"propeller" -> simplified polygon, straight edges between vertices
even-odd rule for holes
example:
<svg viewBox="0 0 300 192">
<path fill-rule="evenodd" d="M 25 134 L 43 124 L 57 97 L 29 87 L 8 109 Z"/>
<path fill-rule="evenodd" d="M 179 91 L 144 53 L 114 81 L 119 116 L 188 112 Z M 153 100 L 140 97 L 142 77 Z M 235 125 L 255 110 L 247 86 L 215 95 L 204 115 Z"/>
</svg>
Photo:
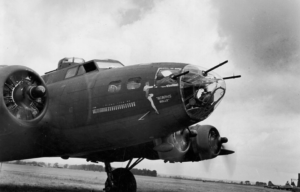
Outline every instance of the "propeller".
<svg viewBox="0 0 300 192">
<path fill-rule="evenodd" d="M 227 145 L 222 145 L 222 148 L 219 155 L 223 156 L 219 158 L 222 158 L 228 173 L 229 173 L 230 176 L 232 176 L 235 170 L 236 162 L 236 154 L 232 154 L 235 153 L 231 150 L 226 149 L 228 148 L 233 149 L 232 147 L 228 147 L 228 143 Z"/>
<path fill-rule="evenodd" d="M 228 155 L 234 153 L 234 151 L 226 149 L 225 145 L 222 144 L 229 142 L 227 141 L 229 140 L 225 137 L 221 137 L 220 136 L 219 141 L 221 145 L 221 149 L 219 155 Z"/>
<path fill-rule="evenodd" d="M 202 160 L 202 165 L 204 165 L 204 169 L 208 172 L 209 172 L 211 167 L 214 166 L 214 162 L 216 162 L 215 157 L 224 159 L 225 167 L 226 167 L 229 174 L 232 175 L 235 169 L 235 155 L 231 155 L 235 152 L 234 151 L 227 147 L 228 138 L 224 137 L 220 137 L 220 135 L 218 131 L 214 128 L 209 129 L 209 126 L 202 126 L 202 129 L 198 129 L 198 146 L 201 148 L 200 146 L 202 146 L 208 150 L 204 153 L 202 153 L 201 150 L 198 150 L 200 159 Z M 200 131 L 206 130 L 205 129 L 210 131 L 206 132 L 208 136 L 202 136 L 206 134 L 205 133 Z M 204 141 L 207 137 L 207 144 L 206 146 Z M 217 157 L 217 156 L 221 156 L 222 157 Z"/>
<path fill-rule="evenodd" d="M 233 175 L 235 168 L 236 161 L 235 160 L 236 155 L 235 155 L 233 150 L 228 150 L 233 148 L 229 147 L 228 148 L 228 144 L 224 144 L 228 142 L 228 139 L 225 137 L 219 137 L 219 143 L 221 146 L 220 152 L 219 152 L 218 156 L 222 156 L 218 158 L 222 158 L 228 173 L 230 174 L 228 175 Z"/>
<path fill-rule="evenodd" d="M 204 168 L 204 169 L 206 173 L 210 173 L 210 170 L 214 169 L 215 166 L 216 168 L 216 162 L 220 162 L 222 166 L 223 163 L 223 166 L 221 167 L 225 167 L 227 173 L 231 176 L 234 174 L 236 165 L 236 154 L 232 154 L 233 151 L 227 149 L 227 145 L 222 145 L 222 148 L 220 153 L 218 157 L 217 158 L 222 160 L 221 162 L 216 159 L 211 159 L 205 160 L 200 162 Z M 220 154 L 226 151 L 230 151 L 230 153 L 226 154 Z"/>
<path fill-rule="evenodd" d="M 46 88 L 43 83 L 39 76 L 30 71 L 22 70 L 13 73 L 9 75 L 4 84 L 3 89 L 3 94 L 4 102 L 7 108 L 12 115 L 19 119 L 24 120 L 32 120 L 39 116 L 43 111 L 46 105 Z"/>
</svg>

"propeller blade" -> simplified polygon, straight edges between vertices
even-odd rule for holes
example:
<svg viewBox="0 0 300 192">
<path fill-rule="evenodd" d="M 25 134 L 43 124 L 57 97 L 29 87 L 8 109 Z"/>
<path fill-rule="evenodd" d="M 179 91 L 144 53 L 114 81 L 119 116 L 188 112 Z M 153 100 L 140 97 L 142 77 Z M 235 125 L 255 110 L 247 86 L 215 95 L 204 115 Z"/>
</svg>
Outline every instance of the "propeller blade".
<svg viewBox="0 0 300 192">
<path fill-rule="evenodd" d="M 233 152 L 235 151 L 225 149 L 221 149 L 220 153 L 218 154 L 221 155 L 227 155 L 235 153 Z"/>
<path fill-rule="evenodd" d="M 230 176 L 232 176 L 235 170 L 236 160 L 236 154 L 232 154 L 235 152 L 231 150 L 228 150 L 227 147 L 229 145 L 222 145 L 222 147 L 221 151 L 219 155 L 222 155 L 222 157 L 224 160 L 225 165 Z M 229 147 L 232 148 L 234 147 Z"/>
<path fill-rule="evenodd" d="M 211 172 L 210 171 L 211 164 L 211 160 L 205 160 L 201 163 L 203 163 L 204 168 L 207 173 Z"/>
</svg>

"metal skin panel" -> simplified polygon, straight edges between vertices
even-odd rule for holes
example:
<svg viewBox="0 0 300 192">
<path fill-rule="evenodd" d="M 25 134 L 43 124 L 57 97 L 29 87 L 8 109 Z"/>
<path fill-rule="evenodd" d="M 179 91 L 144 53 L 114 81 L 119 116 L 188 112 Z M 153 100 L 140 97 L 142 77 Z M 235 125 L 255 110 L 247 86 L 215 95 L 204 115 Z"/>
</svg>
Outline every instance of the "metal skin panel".
<svg viewBox="0 0 300 192">
<path fill-rule="evenodd" d="M 0 161 L 4 161 L 20 159 L 53 156 L 61 156 L 88 157 L 89 154 L 133 146 L 151 142 L 156 138 L 168 135 L 195 123 L 195 121 L 191 121 L 185 110 L 183 105 L 179 86 L 167 87 L 163 87 L 153 86 L 156 73 L 159 68 L 182 68 L 188 64 L 172 63 L 156 63 L 154 64 L 130 66 L 121 68 L 104 70 L 90 73 L 84 75 L 53 83 L 47 85 L 49 97 L 49 107 L 43 119 L 38 125 L 33 128 L 24 130 L 17 128 L 15 134 L 8 134 L 4 137 L 0 137 Z M 141 77 L 141 84 L 138 89 L 128 90 L 126 86 L 129 79 L 135 77 Z M 121 91 L 114 93 L 108 93 L 109 82 L 121 80 Z M 6 123 L 5 128 L 11 129 L 10 123 L 1 119 L 1 124 Z M 59 76 L 60 70 L 47 75 Z M 134 157 L 141 153 L 137 152 L 138 154 L 131 154 Z"/>
</svg>

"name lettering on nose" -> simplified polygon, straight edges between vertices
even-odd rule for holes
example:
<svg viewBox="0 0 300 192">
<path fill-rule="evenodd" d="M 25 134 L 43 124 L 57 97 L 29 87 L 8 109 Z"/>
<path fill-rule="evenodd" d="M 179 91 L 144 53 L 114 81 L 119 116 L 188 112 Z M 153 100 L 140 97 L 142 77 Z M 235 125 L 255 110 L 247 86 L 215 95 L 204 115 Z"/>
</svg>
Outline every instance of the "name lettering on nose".
<svg viewBox="0 0 300 192">
<path fill-rule="evenodd" d="M 169 101 L 172 97 L 172 96 L 170 93 L 169 95 L 165 95 L 156 97 L 159 102 L 160 103 L 164 103 L 169 102 Z"/>
</svg>

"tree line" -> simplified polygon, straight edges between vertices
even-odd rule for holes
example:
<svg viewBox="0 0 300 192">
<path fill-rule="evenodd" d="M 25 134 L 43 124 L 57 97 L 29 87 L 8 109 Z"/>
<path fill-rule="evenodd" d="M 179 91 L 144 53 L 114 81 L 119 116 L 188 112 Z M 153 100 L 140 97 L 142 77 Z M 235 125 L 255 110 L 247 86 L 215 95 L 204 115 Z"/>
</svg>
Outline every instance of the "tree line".
<svg viewBox="0 0 300 192">
<path fill-rule="evenodd" d="M 47 167 L 47 164 L 43 162 L 30 161 L 26 161 L 16 160 L 18 161 L 9 162 L 13 164 L 25 165 L 36 166 Z"/>
<path fill-rule="evenodd" d="M 78 165 L 69 165 L 68 168 L 69 169 L 83 170 L 90 171 L 95 171 L 104 172 L 105 170 L 103 166 L 102 165 L 88 164 L 82 164 Z"/>
<path fill-rule="evenodd" d="M 157 177 L 157 171 L 155 170 L 151 171 L 153 170 L 143 169 L 139 169 L 133 168 L 135 169 L 131 169 L 131 172 L 135 175 L 149 176 L 153 177 Z"/>
<path fill-rule="evenodd" d="M 83 170 L 90 171 L 97 171 L 104 172 L 105 170 L 105 169 L 102 165 L 88 164 L 83 164 L 79 165 L 69 165 L 68 168 L 71 169 Z M 157 177 L 157 171 L 155 170 L 142 169 L 138 169 L 134 168 L 135 169 L 131 169 L 131 171 L 134 175 L 138 175 L 147 176 Z"/>
<path fill-rule="evenodd" d="M 67 164 L 61 165 L 57 163 L 52 164 L 48 163 L 32 161 L 25 161 L 17 160 L 9 163 L 24 165 L 36 166 L 43 167 L 60 168 L 80 170 L 91 171 L 95 171 L 104 172 L 105 170 L 104 166 L 100 165 L 92 164 L 87 164 L 73 165 L 69 165 Z M 155 170 L 141 169 L 137 169 L 135 168 L 130 171 L 135 175 L 149 176 L 153 177 L 157 177 L 157 171 Z"/>
</svg>

